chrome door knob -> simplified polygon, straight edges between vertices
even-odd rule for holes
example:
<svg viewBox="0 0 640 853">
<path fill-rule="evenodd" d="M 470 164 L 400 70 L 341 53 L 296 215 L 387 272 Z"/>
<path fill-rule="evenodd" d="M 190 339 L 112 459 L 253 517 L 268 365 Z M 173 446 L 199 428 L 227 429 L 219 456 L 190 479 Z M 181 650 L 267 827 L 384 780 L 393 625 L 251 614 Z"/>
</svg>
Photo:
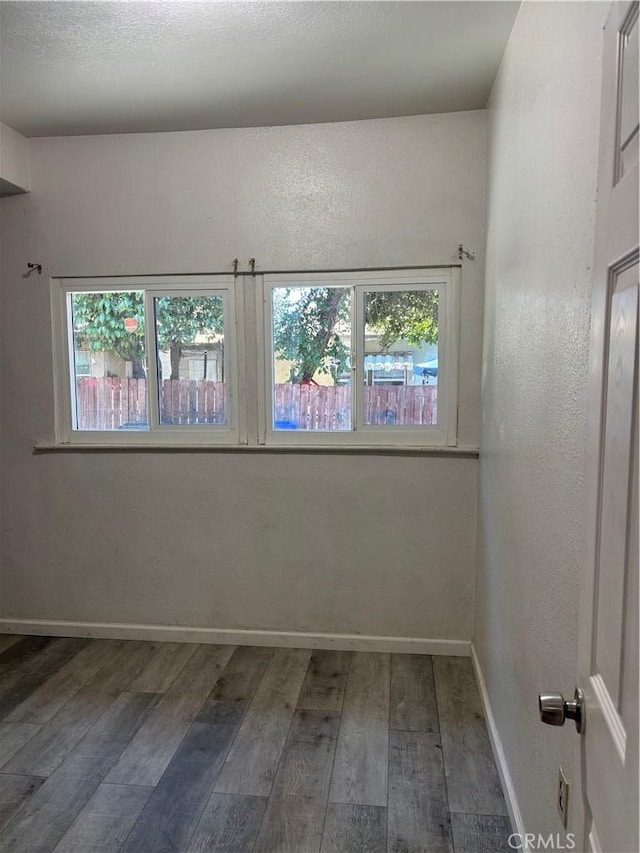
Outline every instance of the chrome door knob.
<svg viewBox="0 0 640 853">
<path fill-rule="evenodd" d="M 575 721 L 577 732 L 581 733 L 584 722 L 584 697 L 581 689 L 576 688 L 573 701 L 566 701 L 560 692 L 544 692 L 539 694 L 539 708 L 540 718 L 543 723 L 556 726 L 563 726 L 567 718 Z"/>
</svg>

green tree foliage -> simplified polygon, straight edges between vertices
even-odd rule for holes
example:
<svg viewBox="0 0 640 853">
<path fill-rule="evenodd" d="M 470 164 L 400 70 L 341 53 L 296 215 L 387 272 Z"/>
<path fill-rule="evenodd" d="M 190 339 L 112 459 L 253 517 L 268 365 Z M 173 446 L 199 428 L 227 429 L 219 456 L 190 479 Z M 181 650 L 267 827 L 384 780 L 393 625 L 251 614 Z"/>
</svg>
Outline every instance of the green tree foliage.
<svg viewBox="0 0 640 853">
<path fill-rule="evenodd" d="M 349 324 L 350 290 L 345 288 L 312 287 L 274 290 L 274 348 L 278 356 L 292 363 L 291 382 L 310 382 L 317 371 L 333 376 L 334 382 L 347 366 L 348 348 L 343 339 Z M 143 295 L 140 291 L 76 294 L 73 298 L 74 329 L 77 349 L 85 342 L 92 351 L 108 351 L 133 364 L 133 378 L 145 378 L 144 353 L 145 328 Z M 366 323 L 379 337 L 382 352 L 387 351 L 397 340 L 406 340 L 415 345 L 438 343 L 438 291 L 376 291 L 366 294 Z M 171 379 L 179 379 L 179 364 L 184 346 L 194 343 L 199 334 L 214 340 L 223 330 L 223 306 L 221 297 L 161 297 L 156 302 L 158 346 L 171 354 Z M 124 319 L 136 319 L 137 327 L 132 333 L 125 329 Z"/>
<path fill-rule="evenodd" d="M 292 362 L 291 382 L 309 382 L 317 371 L 331 374 L 335 380 L 347 365 L 348 348 L 341 337 L 341 328 L 348 328 L 350 292 L 347 288 L 312 288 L 274 289 L 273 321 L 274 331 L 274 348 L 277 356 Z M 368 329 L 378 335 L 382 352 L 387 352 L 397 340 L 406 340 L 415 346 L 438 343 L 438 292 L 433 290 L 423 291 L 374 291 L 366 294 L 366 322 Z"/>
<path fill-rule="evenodd" d="M 421 291 L 373 292 L 368 293 L 366 299 L 366 325 L 378 334 L 382 352 L 387 352 L 396 341 L 405 340 L 416 346 L 423 344 L 436 344 L 438 340 L 438 290 Z"/>
<path fill-rule="evenodd" d="M 145 330 L 143 293 L 134 291 L 76 294 L 73 298 L 73 317 L 76 348 L 80 348 L 84 341 L 92 352 L 104 351 L 112 352 L 125 361 L 131 361 L 134 378 L 145 378 L 144 364 Z M 194 343 L 197 334 L 213 338 L 223 331 L 223 306 L 221 297 L 162 297 L 156 301 L 158 346 L 163 350 L 169 350 L 171 355 L 171 379 L 179 379 L 179 364 L 183 346 Z M 127 332 L 124 319 L 134 319 L 138 322 L 135 331 Z"/>
<path fill-rule="evenodd" d="M 202 296 L 204 297 L 163 297 L 156 301 L 158 346 L 161 350 L 169 349 L 171 360 L 171 379 L 179 379 L 179 365 L 183 347 L 194 342 L 198 334 L 213 339 L 223 331 L 223 297 Z M 218 346 L 222 346 L 222 341 L 218 341 Z"/>
<path fill-rule="evenodd" d="M 76 294 L 73 298 L 73 316 L 75 343 L 76 349 L 80 349 L 85 341 L 91 351 L 96 352 L 104 351 L 112 352 L 123 360 L 132 362 L 134 378 L 144 378 L 143 360 L 144 356 L 144 319 L 143 296 L 140 292 L 120 292 L 116 293 L 96 293 Z M 135 319 L 139 323 L 135 332 L 126 332 L 124 319 Z"/>
<path fill-rule="evenodd" d="M 315 287 L 309 288 L 274 289 L 273 319 L 274 333 L 274 348 L 279 357 L 292 362 L 291 382 L 310 382 L 317 371 L 333 375 L 334 381 L 344 367 L 348 350 L 336 329 L 339 323 L 348 319 L 349 307 L 349 290 L 342 288 L 331 288 Z"/>
</svg>

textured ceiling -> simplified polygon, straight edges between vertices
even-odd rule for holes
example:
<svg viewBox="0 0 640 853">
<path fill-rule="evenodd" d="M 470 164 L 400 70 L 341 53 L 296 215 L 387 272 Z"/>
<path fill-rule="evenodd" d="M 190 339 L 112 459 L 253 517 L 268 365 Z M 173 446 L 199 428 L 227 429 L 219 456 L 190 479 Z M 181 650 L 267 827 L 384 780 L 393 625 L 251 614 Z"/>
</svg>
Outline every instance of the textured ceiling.
<svg viewBox="0 0 640 853">
<path fill-rule="evenodd" d="M 484 107 L 520 4 L 507 2 L 180 2 L 33 2 L 2 0 L 0 7 L 1 46 L 0 120 L 27 136 L 159 131 L 326 122 L 466 110 Z"/>
</svg>

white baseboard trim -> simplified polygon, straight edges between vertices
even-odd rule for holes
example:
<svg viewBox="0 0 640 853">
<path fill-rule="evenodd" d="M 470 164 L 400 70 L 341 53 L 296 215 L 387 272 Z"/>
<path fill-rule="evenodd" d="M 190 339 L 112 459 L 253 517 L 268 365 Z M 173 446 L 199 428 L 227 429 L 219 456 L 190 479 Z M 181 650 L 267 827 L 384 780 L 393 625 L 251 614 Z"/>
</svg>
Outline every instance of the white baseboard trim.
<svg viewBox="0 0 640 853">
<path fill-rule="evenodd" d="M 532 853 L 532 849 L 526 839 L 524 824 L 501 740 L 492 710 L 485 681 L 475 647 L 471 642 L 470 651 L 474 669 L 480 693 L 494 759 L 497 766 L 500 779 L 506 802 L 513 831 L 520 836 L 515 842 L 519 845 L 517 853 Z"/>
<path fill-rule="evenodd" d="M 256 645 L 295 648 L 311 648 L 345 650 L 462 656 L 470 656 L 470 641 L 386 636 L 230 629 L 114 623 L 37 620 L 2 618 L 0 622 L 0 633 L 117 639 L 241 645 Z"/>
</svg>

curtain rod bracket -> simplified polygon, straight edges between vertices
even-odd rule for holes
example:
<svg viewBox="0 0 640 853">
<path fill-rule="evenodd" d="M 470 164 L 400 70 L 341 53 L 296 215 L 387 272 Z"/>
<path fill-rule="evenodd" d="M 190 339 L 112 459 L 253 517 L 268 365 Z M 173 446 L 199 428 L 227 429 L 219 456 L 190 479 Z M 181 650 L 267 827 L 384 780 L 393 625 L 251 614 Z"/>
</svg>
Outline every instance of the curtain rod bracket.
<svg viewBox="0 0 640 853">
<path fill-rule="evenodd" d="M 465 258 L 469 260 L 475 260 L 475 254 L 469 252 L 469 251 L 465 250 L 461 242 L 458 246 L 458 256 L 459 260 L 464 260 Z"/>
<path fill-rule="evenodd" d="M 42 264 L 36 263 L 32 263 L 28 262 L 27 265 L 29 272 L 27 275 L 31 275 L 31 272 L 36 271 L 39 276 L 42 272 Z"/>
</svg>

